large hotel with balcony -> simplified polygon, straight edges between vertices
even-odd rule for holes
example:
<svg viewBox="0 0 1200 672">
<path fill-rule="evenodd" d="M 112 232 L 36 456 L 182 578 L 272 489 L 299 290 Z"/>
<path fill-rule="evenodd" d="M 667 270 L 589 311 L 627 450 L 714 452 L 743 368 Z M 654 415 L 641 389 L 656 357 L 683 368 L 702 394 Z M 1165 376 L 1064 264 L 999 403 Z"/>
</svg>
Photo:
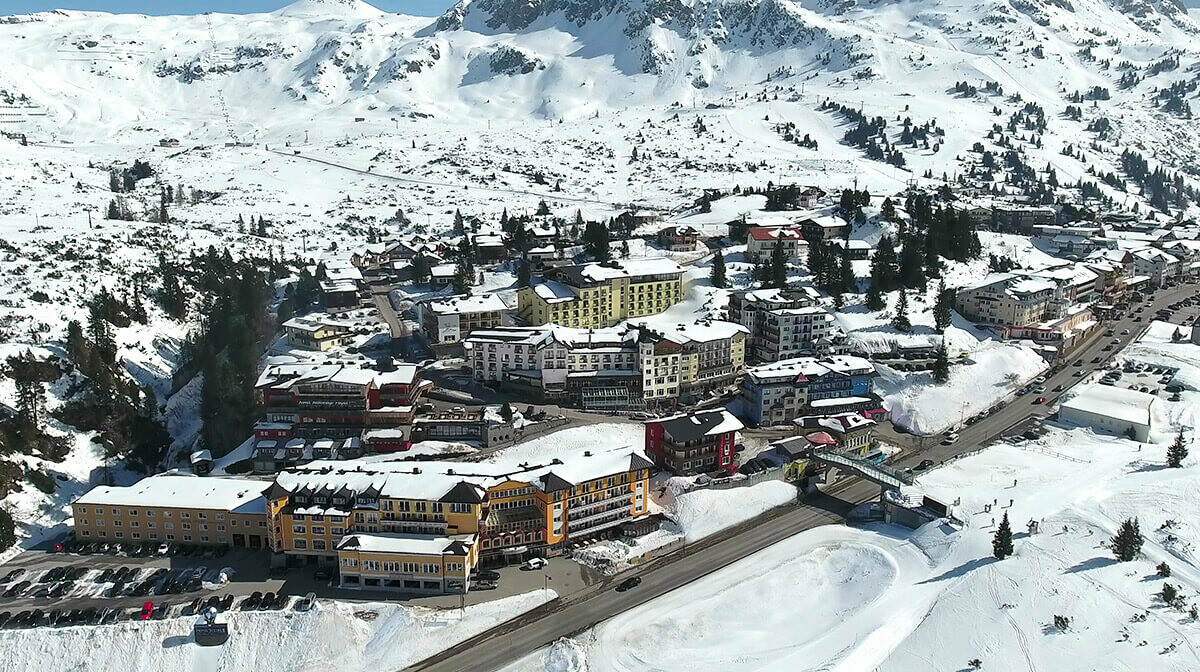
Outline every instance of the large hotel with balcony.
<svg viewBox="0 0 1200 672">
<path fill-rule="evenodd" d="M 343 461 L 317 461 L 276 475 L 275 482 L 176 475 L 151 476 L 130 487 L 97 487 L 74 503 L 76 534 L 82 540 L 155 543 L 168 539 L 182 543 L 258 547 L 291 557 L 292 562 L 313 562 L 338 567 L 340 586 L 422 593 L 466 592 L 471 572 L 483 561 L 498 564 L 559 553 L 571 542 L 618 534 L 622 525 L 647 514 L 648 480 L 653 464 L 641 449 L 624 448 L 581 451 L 535 463 L 414 462 L 383 455 Z"/>
<path fill-rule="evenodd" d="M 605 264 L 593 263 L 551 269 L 541 278 L 518 292 L 518 317 L 529 325 L 553 324 L 584 329 L 610 327 L 626 319 L 661 313 L 681 300 L 683 268 L 666 257 L 617 261 Z"/>
</svg>

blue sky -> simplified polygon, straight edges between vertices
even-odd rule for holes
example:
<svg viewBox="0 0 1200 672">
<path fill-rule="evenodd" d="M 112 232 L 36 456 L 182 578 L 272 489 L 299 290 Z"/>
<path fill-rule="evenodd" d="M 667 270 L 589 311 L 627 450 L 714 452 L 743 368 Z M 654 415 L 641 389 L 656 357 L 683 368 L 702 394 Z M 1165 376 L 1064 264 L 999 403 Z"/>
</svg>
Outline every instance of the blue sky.
<svg viewBox="0 0 1200 672">
<path fill-rule="evenodd" d="M 116 13 L 133 13 L 159 15 L 178 14 L 196 14 L 210 11 L 226 13 L 255 13 L 272 11 L 288 4 L 292 0 L 1 0 L 0 5 L 0 14 L 17 14 L 49 10 L 57 8 L 104 11 Z M 416 15 L 434 16 L 439 15 L 454 4 L 454 0 L 368 0 L 371 4 L 385 11 Z"/>
</svg>

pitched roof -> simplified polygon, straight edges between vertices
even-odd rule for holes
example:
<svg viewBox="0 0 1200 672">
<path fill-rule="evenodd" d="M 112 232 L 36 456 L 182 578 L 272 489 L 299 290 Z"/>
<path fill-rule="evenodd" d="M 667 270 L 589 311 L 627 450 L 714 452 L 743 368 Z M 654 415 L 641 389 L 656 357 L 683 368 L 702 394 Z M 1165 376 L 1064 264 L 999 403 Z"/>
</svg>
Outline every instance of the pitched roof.
<svg viewBox="0 0 1200 672">
<path fill-rule="evenodd" d="M 691 441 L 707 436 L 714 436 L 743 429 L 745 425 L 726 409 L 716 409 L 707 411 L 700 411 L 688 414 L 684 414 L 656 421 L 675 441 Z"/>
</svg>

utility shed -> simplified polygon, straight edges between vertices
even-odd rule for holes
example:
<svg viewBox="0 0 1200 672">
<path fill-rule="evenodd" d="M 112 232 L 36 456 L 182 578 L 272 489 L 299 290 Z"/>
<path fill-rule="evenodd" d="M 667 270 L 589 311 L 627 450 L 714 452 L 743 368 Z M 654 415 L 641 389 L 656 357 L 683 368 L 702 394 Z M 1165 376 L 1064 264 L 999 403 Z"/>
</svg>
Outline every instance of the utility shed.
<svg viewBox="0 0 1200 672">
<path fill-rule="evenodd" d="M 1148 441 L 1152 425 L 1152 410 L 1156 397 L 1145 393 L 1113 386 L 1089 385 L 1060 405 L 1059 420 L 1122 435 L 1130 435 L 1137 441 Z"/>
</svg>

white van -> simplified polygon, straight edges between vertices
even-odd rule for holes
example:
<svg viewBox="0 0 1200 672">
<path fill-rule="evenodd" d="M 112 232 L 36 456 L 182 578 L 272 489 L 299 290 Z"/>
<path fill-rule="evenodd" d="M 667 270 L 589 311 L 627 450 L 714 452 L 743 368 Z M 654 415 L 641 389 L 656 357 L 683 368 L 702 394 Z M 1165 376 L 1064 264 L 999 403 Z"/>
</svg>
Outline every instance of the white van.
<svg viewBox="0 0 1200 672">
<path fill-rule="evenodd" d="M 548 564 L 545 559 L 538 557 L 533 557 L 522 564 L 521 568 L 525 570 L 536 570 L 544 568 Z"/>
</svg>

